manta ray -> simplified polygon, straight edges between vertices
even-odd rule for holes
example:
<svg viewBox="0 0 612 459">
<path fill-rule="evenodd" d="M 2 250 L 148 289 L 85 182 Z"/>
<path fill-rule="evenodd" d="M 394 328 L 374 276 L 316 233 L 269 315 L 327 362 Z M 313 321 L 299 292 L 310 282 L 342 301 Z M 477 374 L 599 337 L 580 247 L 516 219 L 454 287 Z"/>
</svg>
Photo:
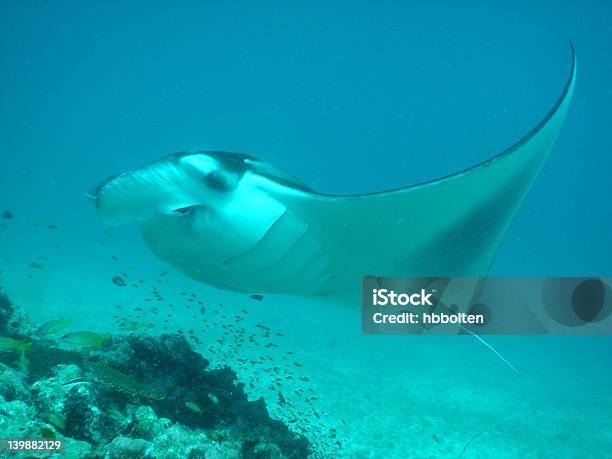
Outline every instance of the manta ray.
<svg viewBox="0 0 612 459">
<path fill-rule="evenodd" d="M 137 223 L 144 241 L 155 255 L 187 276 L 217 288 L 246 293 L 278 293 L 341 302 L 359 302 L 362 277 L 371 276 L 484 276 L 488 271 L 509 227 L 553 146 L 565 118 L 575 85 L 576 60 L 573 45 L 570 75 L 558 100 L 539 124 L 512 146 L 477 165 L 445 177 L 414 185 L 379 192 L 350 195 L 334 195 L 318 193 L 291 175 L 250 155 L 218 151 L 206 151 L 173 153 L 138 168 L 109 178 L 88 193 L 100 218 L 111 224 Z"/>
</svg>

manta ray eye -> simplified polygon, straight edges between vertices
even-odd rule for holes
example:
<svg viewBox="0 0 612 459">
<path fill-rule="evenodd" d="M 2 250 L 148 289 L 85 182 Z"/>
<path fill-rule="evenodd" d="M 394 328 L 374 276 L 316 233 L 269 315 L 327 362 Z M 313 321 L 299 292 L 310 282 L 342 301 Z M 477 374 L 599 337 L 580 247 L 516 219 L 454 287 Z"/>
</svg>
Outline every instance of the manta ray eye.
<svg viewBox="0 0 612 459">
<path fill-rule="evenodd" d="M 244 171 L 240 170 L 230 161 L 229 165 L 226 156 L 215 157 L 213 153 L 201 153 L 188 156 L 181 159 L 180 164 L 184 171 L 194 180 L 202 184 L 209 190 L 219 193 L 229 192 L 235 189 Z"/>
<path fill-rule="evenodd" d="M 236 184 L 236 180 L 232 180 L 231 176 L 218 170 L 210 172 L 205 175 L 205 182 L 207 186 L 211 189 L 215 191 L 222 192 L 226 192 L 230 191 L 235 188 Z"/>
</svg>

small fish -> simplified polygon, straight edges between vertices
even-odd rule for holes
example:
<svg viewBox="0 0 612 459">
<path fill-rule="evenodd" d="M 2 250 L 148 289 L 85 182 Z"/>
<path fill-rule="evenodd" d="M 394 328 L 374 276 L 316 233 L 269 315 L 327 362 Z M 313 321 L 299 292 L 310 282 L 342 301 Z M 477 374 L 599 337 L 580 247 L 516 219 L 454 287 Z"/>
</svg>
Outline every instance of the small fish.
<svg viewBox="0 0 612 459">
<path fill-rule="evenodd" d="M 36 269 L 42 269 L 42 267 L 39 263 L 35 262 L 30 262 L 29 265 L 31 268 Z"/>
<path fill-rule="evenodd" d="M 2 213 L 2 218 L 6 219 L 10 219 L 14 218 L 14 213 L 13 215 L 10 211 L 6 211 Z"/>
<path fill-rule="evenodd" d="M 254 294 L 249 296 L 250 298 L 257 301 L 261 301 L 263 300 L 263 296 L 259 294 Z"/>
<path fill-rule="evenodd" d="M 216 395 L 212 393 L 207 393 L 208 397 L 214 404 L 218 404 L 219 402 L 219 401 Z"/>
<path fill-rule="evenodd" d="M 65 427 L 65 422 L 64 418 L 56 414 L 52 413 L 47 413 L 46 416 L 47 420 L 56 427 L 60 429 L 64 429 Z"/>
<path fill-rule="evenodd" d="M 141 321 L 142 322 L 139 322 L 128 320 L 123 321 L 119 327 L 125 330 L 133 330 L 131 331 L 141 330 L 145 328 L 145 323 Z"/>
<path fill-rule="evenodd" d="M 99 348 L 103 346 L 106 342 L 110 340 L 111 336 L 110 334 L 102 334 L 94 332 L 88 331 L 82 331 L 65 334 L 59 339 L 70 344 L 82 346 L 86 346 Z"/>
<path fill-rule="evenodd" d="M 112 407 L 108 409 L 108 413 L 115 418 L 120 422 L 122 422 L 124 421 L 126 417 L 125 416 L 118 408 Z"/>
<path fill-rule="evenodd" d="M 56 225 L 52 224 L 48 224 L 48 228 L 52 230 L 55 230 L 59 228 Z"/>
<path fill-rule="evenodd" d="M 6 337 L 0 337 L 0 352 L 14 352 L 12 351 L 26 352 L 32 347 L 32 343 L 25 340 L 19 340 Z"/>
<path fill-rule="evenodd" d="M 30 365 L 29 364 L 29 360 L 26 355 L 26 351 L 21 351 L 20 356 L 18 362 L 18 367 L 19 371 L 25 375 L 29 374 Z"/>
<path fill-rule="evenodd" d="M 55 320 L 50 320 L 44 323 L 39 327 L 35 333 L 38 336 L 54 335 L 55 333 L 71 326 L 72 325 L 72 321 L 64 319 L 53 319 Z"/>
<path fill-rule="evenodd" d="M 47 427 L 42 426 L 40 429 L 41 434 L 44 439 L 54 439 L 57 437 L 56 436 L 55 432 Z"/>
<path fill-rule="evenodd" d="M 82 383 L 86 382 L 86 379 L 82 377 L 78 377 L 73 379 L 72 379 L 61 384 L 64 386 L 75 384 Z"/>
<path fill-rule="evenodd" d="M 186 403 L 185 401 L 185 406 L 190 410 L 197 413 L 201 413 L 202 411 L 198 405 L 193 402 L 189 401 L 187 401 Z"/>
<path fill-rule="evenodd" d="M 112 282 L 116 285 L 122 287 L 128 286 L 127 285 L 127 284 L 123 277 L 119 276 L 115 276 L 112 278 Z"/>
</svg>

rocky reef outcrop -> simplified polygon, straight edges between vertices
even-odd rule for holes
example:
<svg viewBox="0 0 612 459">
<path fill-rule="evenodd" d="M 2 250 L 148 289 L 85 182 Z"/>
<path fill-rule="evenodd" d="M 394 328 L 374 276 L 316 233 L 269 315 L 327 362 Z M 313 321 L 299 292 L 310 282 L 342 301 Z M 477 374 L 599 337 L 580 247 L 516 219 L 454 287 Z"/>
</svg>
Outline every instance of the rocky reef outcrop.
<svg viewBox="0 0 612 459">
<path fill-rule="evenodd" d="M 11 457 L 109 458 L 210 459 L 237 458 L 307 458 L 311 446 L 303 435 L 291 432 L 285 424 L 270 417 L 263 399 L 249 401 L 243 386 L 230 367 L 211 368 L 205 357 L 194 351 L 182 335 L 113 335 L 100 346 L 85 346 L 67 349 L 48 339 L 44 339 L 26 331 L 31 327 L 23 323 L 24 317 L 5 295 L 0 293 L 0 335 L 5 340 L 0 354 L 0 428 L 2 438 L 29 439 L 62 439 L 64 449 L 58 453 L 38 451 L 11 453 Z"/>
</svg>

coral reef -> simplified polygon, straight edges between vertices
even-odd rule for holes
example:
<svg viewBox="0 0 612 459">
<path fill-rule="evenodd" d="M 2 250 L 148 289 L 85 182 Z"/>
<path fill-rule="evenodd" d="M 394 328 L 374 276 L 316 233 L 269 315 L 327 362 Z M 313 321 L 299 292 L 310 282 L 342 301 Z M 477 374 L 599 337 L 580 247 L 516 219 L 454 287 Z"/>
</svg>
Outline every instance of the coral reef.
<svg viewBox="0 0 612 459">
<path fill-rule="evenodd" d="M 234 371 L 228 367 L 212 369 L 205 358 L 194 351 L 182 335 L 114 335 L 100 346 L 65 349 L 55 341 L 41 338 L 23 330 L 31 330 L 32 326 L 23 323 L 24 317 L 5 295 L 0 294 L 0 335 L 9 340 L 19 340 L 14 349 L 6 348 L 0 354 L 0 414 L 0 429 L 3 438 L 58 439 L 63 440 L 63 450 L 58 453 L 29 451 L 10 455 L 16 458 L 56 457 L 69 458 L 207 458 L 292 458 L 298 459 L 308 457 L 310 446 L 305 436 L 290 431 L 285 424 L 269 416 L 264 400 L 250 401 Z"/>
</svg>

